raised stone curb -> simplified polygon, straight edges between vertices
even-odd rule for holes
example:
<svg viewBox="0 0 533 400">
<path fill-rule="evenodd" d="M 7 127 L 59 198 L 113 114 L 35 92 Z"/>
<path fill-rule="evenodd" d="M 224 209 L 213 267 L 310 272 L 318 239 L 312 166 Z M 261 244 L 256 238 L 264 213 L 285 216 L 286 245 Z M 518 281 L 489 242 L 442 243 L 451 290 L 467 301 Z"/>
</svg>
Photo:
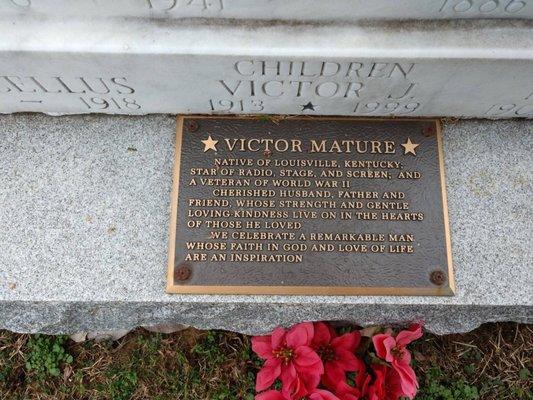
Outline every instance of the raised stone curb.
<svg viewBox="0 0 533 400">
<path fill-rule="evenodd" d="M 473 20 L 390 22 L 347 24 L 294 24 L 276 21 L 177 21 L 142 19 L 71 19 L 37 17 L 30 15 L 0 18 L 0 113 L 25 112 L 43 112 L 51 114 L 103 113 L 110 114 L 193 113 L 339 115 L 374 117 L 379 116 L 411 117 L 416 116 L 475 117 L 494 119 L 533 117 L 533 88 L 531 84 L 533 65 L 533 22 L 523 20 Z"/>
</svg>

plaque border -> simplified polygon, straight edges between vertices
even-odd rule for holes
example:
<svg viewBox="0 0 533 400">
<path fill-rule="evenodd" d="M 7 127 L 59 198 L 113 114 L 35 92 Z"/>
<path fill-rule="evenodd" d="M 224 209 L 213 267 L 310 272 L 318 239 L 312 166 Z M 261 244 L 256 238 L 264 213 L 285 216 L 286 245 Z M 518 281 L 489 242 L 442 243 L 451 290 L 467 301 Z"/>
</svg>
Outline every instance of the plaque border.
<svg viewBox="0 0 533 400">
<path fill-rule="evenodd" d="M 256 119 L 265 116 L 247 115 L 192 115 L 178 115 L 176 119 L 175 152 L 174 159 L 170 217 L 169 242 L 166 292 L 170 294 L 241 295 L 305 295 L 310 296 L 321 295 L 332 296 L 336 295 L 345 296 L 355 295 L 360 296 L 453 296 L 456 290 L 452 256 L 452 249 L 448 210 L 441 120 L 437 118 L 370 118 L 323 116 L 287 116 L 287 119 L 322 120 L 342 120 L 374 122 L 381 121 L 397 122 L 402 121 L 427 121 L 435 124 L 436 130 L 439 164 L 445 241 L 447 261 L 447 282 L 444 286 L 431 285 L 429 278 L 427 287 L 359 287 L 349 286 L 345 287 L 331 286 L 252 286 L 198 285 L 174 284 L 175 250 L 177 223 L 177 212 L 181 159 L 181 150 L 184 120 L 189 119 Z"/>
</svg>

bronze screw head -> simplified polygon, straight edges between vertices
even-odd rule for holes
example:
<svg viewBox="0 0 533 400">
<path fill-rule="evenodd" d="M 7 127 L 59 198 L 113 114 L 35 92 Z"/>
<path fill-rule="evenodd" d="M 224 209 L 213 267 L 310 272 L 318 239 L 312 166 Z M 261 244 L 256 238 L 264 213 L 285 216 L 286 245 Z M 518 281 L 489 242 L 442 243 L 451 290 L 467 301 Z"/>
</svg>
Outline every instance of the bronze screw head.
<svg viewBox="0 0 533 400">
<path fill-rule="evenodd" d="M 174 279 L 177 281 L 185 281 L 189 279 L 191 275 L 191 269 L 186 265 L 180 265 L 175 268 L 174 273 Z"/>
<path fill-rule="evenodd" d="M 430 137 L 434 135 L 435 134 L 435 130 L 433 126 L 428 126 L 424 128 L 423 128 L 422 132 L 423 136 L 428 137 Z"/>
<path fill-rule="evenodd" d="M 193 120 L 188 120 L 186 123 L 187 129 L 188 127 L 189 132 L 195 132 L 198 130 L 199 126 L 197 122 Z"/>
<path fill-rule="evenodd" d="M 430 273 L 430 281 L 434 284 L 438 286 L 442 286 L 446 281 L 446 274 L 441 270 L 436 270 Z"/>
</svg>

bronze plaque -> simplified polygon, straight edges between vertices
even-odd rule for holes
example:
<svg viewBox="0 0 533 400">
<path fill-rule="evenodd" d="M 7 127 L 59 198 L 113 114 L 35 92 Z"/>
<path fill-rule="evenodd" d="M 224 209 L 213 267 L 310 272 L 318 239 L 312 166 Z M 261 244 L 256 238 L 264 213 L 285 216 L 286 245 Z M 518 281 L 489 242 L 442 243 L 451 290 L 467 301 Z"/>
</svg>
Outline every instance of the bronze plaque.
<svg viewBox="0 0 533 400">
<path fill-rule="evenodd" d="M 422 119 L 400 120 L 333 118 L 277 117 L 213 117 L 191 116 L 178 118 L 172 202 L 167 292 L 175 293 L 353 295 L 453 295 L 454 287 L 445 187 L 440 121 Z"/>
</svg>

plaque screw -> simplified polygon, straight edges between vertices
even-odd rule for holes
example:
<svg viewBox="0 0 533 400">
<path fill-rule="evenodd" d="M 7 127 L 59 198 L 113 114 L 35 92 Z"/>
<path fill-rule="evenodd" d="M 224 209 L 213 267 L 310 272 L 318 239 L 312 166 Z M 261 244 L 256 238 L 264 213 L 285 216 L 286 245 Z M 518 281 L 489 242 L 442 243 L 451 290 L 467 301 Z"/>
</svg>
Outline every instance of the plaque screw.
<svg viewBox="0 0 533 400">
<path fill-rule="evenodd" d="M 268 149 L 263 152 L 265 153 L 263 153 L 266 158 L 268 158 L 272 155 L 272 151 Z"/>
<path fill-rule="evenodd" d="M 422 132 L 423 136 L 428 137 L 433 136 L 435 134 L 435 130 L 433 126 L 428 126 L 424 128 L 423 128 Z"/>
<path fill-rule="evenodd" d="M 186 265 L 181 265 L 176 268 L 174 272 L 174 276 L 175 280 L 180 281 L 184 281 L 189 279 L 191 275 L 191 269 Z"/>
<path fill-rule="evenodd" d="M 439 270 L 434 270 L 436 271 L 431 272 L 430 277 L 430 281 L 434 284 L 440 286 L 442 286 L 446 281 L 446 275 L 443 271 Z"/>
<path fill-rule="evenodd" d="M 199 126 L 197 122 L 193 120 L 188 120 L 187 123 L 187 127 L 190 132 L 196 132 L 198 130 Z"/>
</svg>

